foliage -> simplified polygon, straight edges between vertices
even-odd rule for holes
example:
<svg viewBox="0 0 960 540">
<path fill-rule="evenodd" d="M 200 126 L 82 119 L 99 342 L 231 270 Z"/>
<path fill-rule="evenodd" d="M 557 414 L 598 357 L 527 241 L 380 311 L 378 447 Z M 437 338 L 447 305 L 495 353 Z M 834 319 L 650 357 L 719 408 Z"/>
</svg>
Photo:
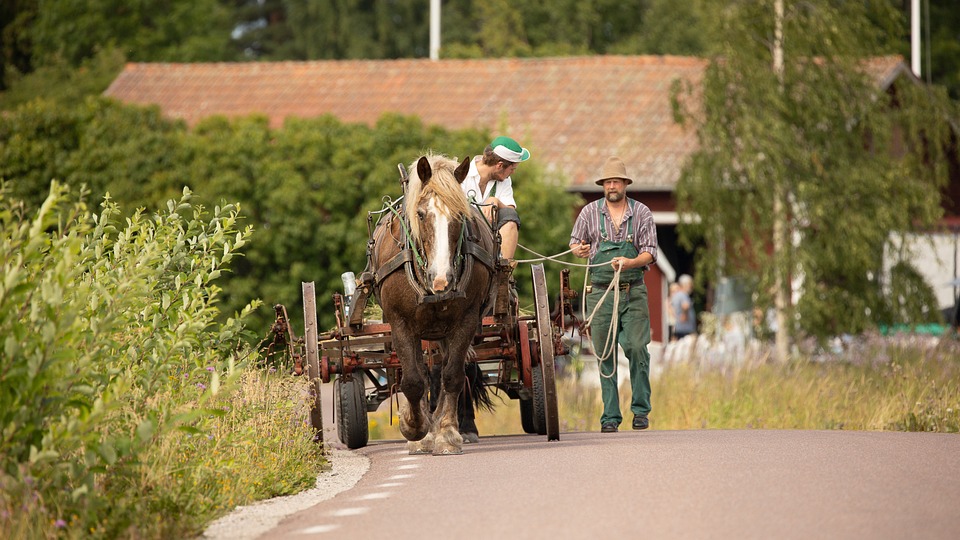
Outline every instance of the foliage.
<svg viewBox="0 0 960 540">
<path fill-rule="evenodd" d="M 36 100 L 0 119 L 0 176 L 9 182 L 13 198 L 23 199 L 29 209 L 38 207 L 48 180 L 55 178 L 72 185 L 86 185 L 96 197 L 108 193 L 123 206 L 156 206 L 190 186 L 197 200 L 211 207 L 226 200 L 239 201 L 246 210 L 244 218 L 261 232 L 248 245 L 245 258 L 235 262 L 219 281 L 223 313 L 239 311 L 253 298 L 286 305 L 296 322 L 302 313 L 300 281 L 316 281 L 322 328 L 335 324 L 328 299 L 342 288 L 340 274 L 349 270 L 358 274 L 364 269 L 368 226 L 366 212 L 380 210 L 384 196 L 401 196 L 397 164 L 408 165 L 427 149 L 461 157 L 479 154 L 490 136 L 471 130 L 456 132 L 425 126 L 415 118 L 387 114 L 374 126 L 344 124 L 331 117 L 289 120 L 282 129 L 272 129 L 263 116 L 237 119 L 210 118 L 188 132 L 183 124 L 162 119 L 158 109 L 127 106 L 105 99 L 91 99 L 78 109 Z M 572 198 L 559 186 L 545 184 L 541 171 L 531 162 L 513 175 L 523 225 L 521 243 L 543 254 L 565 251 L 569 232 Z M 262 309 L 252 314 L 248 325 L 263 336 L 273 319 L 272 310 Z M 532 297 L 528 267 L 516 272 L 522 298 Z"/>
<path fill-rule="evenodd" d="M 46 64 L 24 75 L 16 74 L 8 77 L 12 86 L 10 90 L 0 94 L 0 110 L 11 110 L 40 96 L 57 102 L 65 106 L 81 107 L 88 96 L 99 95 L 108 88 L 124 66 L 125 59 L 122 53 L 116 49 L 99 50 L 92 58 L 83 60 L 79 67 L 74 67 L 59 59 Z"/>
<path fill-rule="evenodd" d="M 48 71 L 39 79 L 59 81 L 70 76 L 64 71 L 83 66 L 99 55 L 121 53 L 132 61 L 196 61 L 421 58 L 429 55 L 429 1 L 379 2 L 365 0 L 172 0 L 132 3 L 121 0 L 97 0 L 87 3 L 11 0 L 0 6 L 0 91 L 26 84 L 15 100 L 0 99 L 0 106 L 10 108 L 35 91 L 49 98 L 48 89 L 58 93 L 59 84 L 47 87 L 24 76 L 36 71 Z M 722 37 L 713 36 L 713 23 L 727 6 L 722 3 L 697 0 L 674 2 L 667 0 L 525 0 L 478 2 L 471 0 L 448 0 L 442 3 L 440 55 L 445 58 L 611 54 L 651 54 L 702 55 Z M 935 84 L 946 85 L 954 99 L 960 94 L 960 65 L 956 35 L 960 22 L 953 0 L 928 0 L 929 12 L 924 11 L 923 70 Z M 908 23 L 901 17 L 894 25 L 884 12 L 893 9 L 909 15 L 910 0 L 884 0 L 862 3 L 868 21 L 884 31 L 883 52 L 910 56 Z"/>
<path fill-rule="evenodd" d="M 240 415 L 247 406 L 237 399 L 238 379 L 250 369 L 239 355 L 244 320 L 257 303 L 222 324 L 215 322 L 219 292 L 215 280 L 250 238 L 250 229 L 238 230 L 238 209 L 231 205 L 215 209 L 212 216 L 190 202 L 189 190 L 152 217 L 137 210 L 121 226 L 119 206 L 106 198 L 101 213 L 93 215 L 54 181 L 48 199 L 34 212 L 3 195 L 0 201 L 0 248 L 4 279 L 0 292 L 0 333 L 4 338 L 0 359 L 0 528 L 22 537 L 52 536 L 62 527 L 74 537 L 179 536 L 228 507 L 222 497 L 197 507 L 194 499 L 205 494 L 216 471 L 196 470 L 205 448 L 190 438 L 216 434 L 228 402 Z M 158 447 L 181 459 L 176 467 L 156 461 Z M 311 440 L 310 430 L 289 425 L 285 437 Z M 275 485 L 245 492 L 244 499 L 275 494 Z M 234 437 L 235 444 L 253 442 L 253 433 Z"/>
<path fill-rule="evenodd" d="M 784 22 L 786 62 L 781 80 L 772 68 L 773 10 L 769 1 L 729 6 L 719 24 L 722 38 L 704 78 L 702 110 L 687 112 L 699 131 L 700 146 L 678 184 L 677 195 L 681 210 L 696 213 L 702 220 L 681 226 L 682 239 L 705 238 L 700 275 L 733 275 L 758 278 L 759 306 L 768 306 L 776 273 L 785 272 L 803 279 L 802 295 L 795 308 L 800 331 L 822 337 L 848 332 L 857 333 L 890 316 L 893 300 L 884 296 L 881 257 L 890 232 L 932 226 L 941 213 L 938 197 L 929 197 L 945 184 L 950 132 L 948 103 L 943 93 L 902 81 L 884 94 L 858 59 L 869 57 L 882 37 L 867 17 L 865 4 L 818 2 L 789 5 Z M 787 230 L 799 233 L 783 253 L 772 253 L 772 232 L 778 219 L 773 201 L 784 192 Z"/>
<path fill-rule="evenodd" d="M 231 27 L 230 12 L 216 0 L 167 0 L 159 2 L 130 2 L 126 0 L 88 0 L 84 2 L 39 2 L 35 19 L 29 31 L 35 65 L 39 66 L 58 59 L 76 67 L 105 47 L 119 47 L 131 61 L 212 61 L 229 59 L 229 43 Z"/>
</svg>

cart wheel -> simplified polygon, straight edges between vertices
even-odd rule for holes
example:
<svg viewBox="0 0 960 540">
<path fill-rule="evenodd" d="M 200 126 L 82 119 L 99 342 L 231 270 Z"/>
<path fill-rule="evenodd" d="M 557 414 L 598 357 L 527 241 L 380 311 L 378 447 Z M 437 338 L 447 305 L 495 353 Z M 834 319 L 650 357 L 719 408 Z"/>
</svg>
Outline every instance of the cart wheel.
<svg viewBox="0 0 960 540">
<path fill-rule="evenodd" d="M 337 428 L 339 440 L 350 449 L 356 449 L 366 446 L 369 438 L 367 414 L 367 410 L 364 395 L 364 386 L 362 381 L 357 375 L 346 381 L 343 377 L 338 377 L 335 384 L 336 390 Z"/>
<path fill-rule="evenodd" d="M 534 420 L 534 400 L 531 398 L 526 399 L 520 398 L 519 403 L 520 415 L 521 423 L 524 433 L 531 434 L 538 433 Z"/>
<path fill-rule="evenodd" d="M 540 370 L 534 369 L 534 373 L 540 372 L 542 376 L 544 413 L 546 432 L 548 440 L 559 440 L 559 424 L 555 372 L 553 334 L 544 269 L 542 263 L 531 266 L 535 303 L 537 332 L 539 347 Z M 538 394 L 535 387 L 534 392 L 535 399 Z"/>
<path fill-rule="evenodd" d="M 532 371 L 532 390 L 533 396 L 531 405 L 532 407 L 532 422 L 533 432 L 542 435 L 547 434 L 546 410 L 544 388 L 544 381 L 542 371 L 538 365 Z"/>
<path fill-rule="evenodd" d="M 314 441 L 323 443 L 323 421 L 321 403 L 321 380 L 318 345 L 318 338 L 316 304 L 315 287 L 314 282 L 302 282 L 305 330 L 305 348 L 309 381 L 309 392 L 311 403 L 310 418 L 311 426 L 314 430 Z"/>
</svg>

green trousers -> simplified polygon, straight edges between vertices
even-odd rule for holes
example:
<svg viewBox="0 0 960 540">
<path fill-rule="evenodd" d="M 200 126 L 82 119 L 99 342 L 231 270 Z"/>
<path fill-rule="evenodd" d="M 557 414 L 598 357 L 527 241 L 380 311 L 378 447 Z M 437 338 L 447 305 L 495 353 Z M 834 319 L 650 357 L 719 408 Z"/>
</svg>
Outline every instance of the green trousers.
<svg viewBox="0 0 960 540">
<path fill-rule="evenodd" d="M 647 416 L 651 410 L 650 399 L 651 391 L 649 377 L 650 356 L 647 347 L 651 339 L 651 334 L 646 286 L 642 282 L 631 287 L 628 292 L 621 291 L 620 295 L 618 328 L 616 330 L 617 340 L 628 357 L 632 395 L 630 408 L 634 415 Z M 599 366 L 603 406 L 603 412 L 600 419 L 601 425 L 612 421 L 619 426 L 623 419 L 620 408 L 617 376 L 610 376 L 614 371 L 618 353 L 615 349 Z M 591 334 L 596 354 L 601 355 L 611 323 L 614 292 L 612 290 L 591 322 Z M 603 288 L 595 287 L 587 296 L 588 316 L 592 311 L 604 293 Z"/>
</svg>

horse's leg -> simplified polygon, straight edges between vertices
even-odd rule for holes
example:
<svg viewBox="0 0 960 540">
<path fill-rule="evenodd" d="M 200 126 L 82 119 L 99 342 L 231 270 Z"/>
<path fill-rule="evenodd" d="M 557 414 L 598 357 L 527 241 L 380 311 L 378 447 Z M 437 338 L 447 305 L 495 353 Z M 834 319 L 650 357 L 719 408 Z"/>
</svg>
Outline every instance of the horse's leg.
<svg viewBox="0 0 960 540">
<path fill-rule="evenodd" d="M 398 328 L 395 324 L 393 330 L 394 343 L 401 365 L 402 372 L 401 389 L 406 399 L 406 403 L 401 408 L 399 416 L 399 425 L 401 433 L 408 441 L 421 441 L 431 429 L 425 393 L 427 380 L 426 368 L 423 363 L 419 337 L 408 329 Z"/>
<path fill-rule="evenodd" d="M 429 397 L 425 399 L 427 406 L 425 412 L 430 420 L 430 425 L 434 427 L 438 425 L 437 419 L 443 415 L 443 410 L 444 404 L 439 398 L 441 391 L 441 363 L 435 365 L 426 372 L 429 376 Z M 424 438 L 418 441 L 408 441 L 408 450 L 411 455 L 422 454 L 432 454 L 434 450 L 434 443 L 436 434 L 432 428 L 431 430 Z"/>
<path fill-rule="evenodd" d="M 440 393 L 441 364 L 434 364 L 430 370 L 430 382 L 429 389 L 430 399 L 429 397 L 430 412 L 432 413 L 437 409 L 438 403 L 438 397 Z"/>
<path fill-rule="evenodd" d="M 458 412 L 458 402 L 463 391 L 465 377 L 464 370 L 464 361 L 472 336 L 461 328 L 453 332 L 448 338 L 446 344 L 446 357 L 442 371 L 441 391 L 439 399 L 440 404 L 434 415 L 434 425 L 432 430 L 435 435 L 433 455 L 462 454 L 463 439 L 459 431 Z"/>
<path fill-rule="evenodd" d="M 464 442 L 468 444 L 479 442 L 478 429 L 475 422 L 475 397 L 479 389 L 479 385 L 483 383 L 479 367 L 475 361 L 476 355 L 470 347 L 468 351 L 473 357 L 473 361 L 465 362 L 465 386 L 458 403 L 459 430 Z"/>
</svg>

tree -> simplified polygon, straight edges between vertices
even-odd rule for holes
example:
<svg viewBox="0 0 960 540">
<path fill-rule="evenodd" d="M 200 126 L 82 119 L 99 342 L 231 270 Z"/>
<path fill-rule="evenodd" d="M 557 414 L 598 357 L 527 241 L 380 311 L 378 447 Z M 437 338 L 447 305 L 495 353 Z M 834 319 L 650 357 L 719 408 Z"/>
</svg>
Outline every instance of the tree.
<svg viewBox="0 0 960 540">
<path fill-rule="evenodd" d="M 681 224 L 681 240 L 704 239 L 700 276 L 735 275 L 754 280 L 758 305 L 769 306 L 778 282 L 787 287 L 794 280 L 799 302 L 780 306 L 785 336 L 803 333 L 823 337 L 862 330 L 900 310 L 894 293 L 884 291 L 881 257 L 892 232 L 932 226 L 942 212 L 937 194 L 946 181 L 949 103 L 942 89 L 924 87 L 905 78 L 884 94 L 863 66 L 866 58 L 885 51 L 879 47 L 885 37 L 875 20 L 899 17 L 895 8 L 857 2 L 836 3 L 825 0 L 786 3 L 782 21 L 783 71 L 774 69 L 776 15 L 773 0 L 732 4 L 720 12 L 718 31 L 720 37 L 704 78 L 699 108 L 687 107 L 683 119 L 693 121 L 698 130 L 699 148 L 684 171 L 677 190 L 679 210 L 697 215 L 699 221 Z M 676 93 L 677 105 L 694 96 L 693 91 Z M 775 242 L 777 228 L 785 232 L 786 243 Z"/>
</svg>

